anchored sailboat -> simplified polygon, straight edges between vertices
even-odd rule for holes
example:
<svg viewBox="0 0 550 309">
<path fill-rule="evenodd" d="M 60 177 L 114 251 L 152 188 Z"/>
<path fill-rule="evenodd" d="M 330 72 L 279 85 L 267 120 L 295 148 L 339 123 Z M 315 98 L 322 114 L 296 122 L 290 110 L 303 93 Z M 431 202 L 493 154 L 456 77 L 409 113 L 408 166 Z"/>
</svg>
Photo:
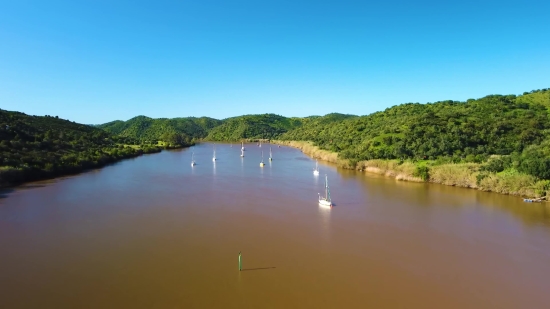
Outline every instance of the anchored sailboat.
<svg viewBox="0 0 550 309">
<path fill-rule="evenodd" d="M 320 193 L 319 196 L 319 205 L 322 206 L 327 207 L 331 207 L 333 206 L 331 200 L 330 193 L 328 185 L 328 178 L 326 174 L 325 177 L 325 197 L 321 197 Z"/>
<path fill-rule="evenodd" d="M 265 164 L 263 160 L 263 150 L 262 152 L 262 159 L 260 163 L 260 167 L 263 167 Z"/>
<path fill-rule="evenodd" d="M 241 155 L 239 156 L 244 157 L 244 149 L 241 149 Z"/>
<path fill-rule="evenodd" d="M 196 164 L 194 158 L 194 152 L 192 152 L 192 157 L 191 166 L 195 166 Z"/>
<path fill-rule="evenodd" d="M 212 161 L 215 162 L 216 160 L 216 150 L 214 145 L 213 157 Z"/>
<path fill-rule="evenodd" d="M 316 159 L 316 166 L 314 170 L 313 169 L 313 174 L 316 176 L 320 175 L 319 174 L 318 163 Z"/>
<path fill-rule="evenodd" d="M 272 150 L 270 146 L 270 150 L 269 161 L 272 161 Z"/>
</svg>

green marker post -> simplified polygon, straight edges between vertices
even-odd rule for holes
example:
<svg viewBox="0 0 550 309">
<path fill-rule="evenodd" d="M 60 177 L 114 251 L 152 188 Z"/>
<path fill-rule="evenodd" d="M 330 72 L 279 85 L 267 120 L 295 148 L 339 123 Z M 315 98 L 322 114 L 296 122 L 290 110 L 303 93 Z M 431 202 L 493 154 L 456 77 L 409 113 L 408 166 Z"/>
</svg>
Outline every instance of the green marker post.
<svg viewBox="0 0 550 309">
<path fill-rule="evenodd" d="M 242 269 L 242 263 L 241 252 L 239 252 L 238 261 L 239 267 L 239 271 L 243 270 Z"/>
</svg>

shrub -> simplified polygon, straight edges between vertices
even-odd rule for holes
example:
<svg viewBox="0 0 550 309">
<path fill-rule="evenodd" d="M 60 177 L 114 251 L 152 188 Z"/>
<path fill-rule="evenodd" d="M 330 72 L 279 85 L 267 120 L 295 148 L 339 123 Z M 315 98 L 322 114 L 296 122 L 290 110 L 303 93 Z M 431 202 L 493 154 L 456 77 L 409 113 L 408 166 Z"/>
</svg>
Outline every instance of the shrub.
<svg viewBox="0 0 550 309">
<path fill-rule="evenodd" d="M 417 166 L 414 171 L 413 174 L 414 177 L 418 177 L 425 181 L 428 181 L 429 179 L 429 167 L 425 166 Z"/>
</svg>

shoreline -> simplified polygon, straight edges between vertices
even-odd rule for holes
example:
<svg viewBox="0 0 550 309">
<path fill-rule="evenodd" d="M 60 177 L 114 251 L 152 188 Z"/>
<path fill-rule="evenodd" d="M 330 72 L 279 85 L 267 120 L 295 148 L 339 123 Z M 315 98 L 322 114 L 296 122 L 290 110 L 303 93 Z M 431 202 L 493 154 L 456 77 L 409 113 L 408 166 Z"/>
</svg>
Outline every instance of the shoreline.
<svg viewBox="0 0 550 309">
<path fill-rule="evenodd" d="M 99 169 L 128 159 L 132 159 L 144 155 L 160 153 L 165 150 L 171 150 L 188 148 L 194 145 L 191 145 L 178 147 L 172 146 L 158 146 L 147 151 L 140 148 L 136 149 L 135 153 L 117 158 L 109 157 L 105 160 L 83 166 L 73 167 L 63 167 L 57 170 L 51 171 L 47 171 L 28 168 L 28 169 L 0 167 L 0 190 L 4 190 L 18 187 L 27 183 L 38 181 L 49 180 L 67 176 L 73 176 L 95 169 Z M 2 176 L 8 174 L 7 177 L 15 178 L 15 181 L 9 181 L 2 180 Z"/>
<path fill-rule="evenodd" d="M 308 141 L 292 141 L 272 140 L 271 143 L 300 149 L 303 153 L 313 158 L 335 164 L 341 168 L 354 170 L 382 175 L 403 181 L 422 182 L 439 184 L 474 189 L 487 192 L 491 192 L 533 199 L 544 197 L 548 198 L 550 190 L 546 190 L 548 180 L 538 180 L 532 176 L 523 174 L 489 173 L 483 173 L 479 171 L 481 164 L 475 163 L 450 163 L 438 165 L 434 162 L 415 163 L 411 161 L 385 160 L 379 159 L 359 161 L 354 164 L 347 159 L 339 159 L 338 153 L 321 149 Z M 422 165 L 427 169 L 424 180 L 417 172 Z"/>
<path fill-rule="evenodd" d="M 309 141 L 298 141 L 266 140 L 266 143 L 291 147 L 300 150 L 309 157 L 334 164 L 340 168 L 376 174 L 394 178 L 400 181 L 423 182 L 474 189 L 482 191 L 516 196 L 524 198 L 535 199 L 546 198 L 549 203 L 550 190 L 544 190 L 547 181 L 537 181 L 533 176 L 522 174 L 482 173 L 478 170 L 482 164 L 474 163 L 451 163 L 436 165 L 435 161 L 421 164 L 410 161 L 387 160 L 379 159 L 360 161 L 354 163 L 347 159 L 340 159 L 338 153 L 321 149 Z M 194 145 L 178 147 L 165 146 L 146 152 L 139 148 L 135 154 L 117 158 L 113 158 L 83 167 L 67 167 L 51 172 L 29 169 L 22 169 L 0 170 L 0 175 L 8 173 L 15 173 L 16 181 L 0 182 L 0 190 L 10 189 L 30 182 L 53 179 L 61 177 L 80 174 L 89 170 L 101 168 L 124 160 L 138 157 L 145 154 L 153 154 L 168 150 L 188 148 Z M 425 179 L 415 174 L 419 166 L 429 166 L 429 175 Z"/>
</svg>

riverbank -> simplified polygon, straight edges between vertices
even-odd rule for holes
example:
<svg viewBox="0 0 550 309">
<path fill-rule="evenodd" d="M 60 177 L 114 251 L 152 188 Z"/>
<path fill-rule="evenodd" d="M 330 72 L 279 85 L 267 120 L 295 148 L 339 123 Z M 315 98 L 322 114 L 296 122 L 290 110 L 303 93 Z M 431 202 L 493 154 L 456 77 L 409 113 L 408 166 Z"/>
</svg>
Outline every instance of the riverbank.
<svg viewBox="0 0 550 309">
<path fill-rule="evenodd" d="M 77 174 L 84 172 L 91 169 L 100 168 L 123 160 L 137 157 L 144 154 L 160 153 L 162 149 L 158 147 L 142 147 L 135 145 L 127 146 L 121 145 L 122 150 L 113 150 L 109 152 L 103 152 L 95 160 L 87 159 L 83 159 L 76 161 L 66 163 L 66 165 L 59 165 L 49 164 L 43 169 L 28 166 L 24 167 L 20 167 L 0 166 L 0 188 L 5 188 L 17 186 L 27 182 L 51 179 L 58 177 Z M 169 150 L 174 148 L 165 148 Z"/>
<path fill-rule="evenodd" d="M 32 166 L 17 167 L 9 166 L 0 166 L 0 188 L 5 188 L 17 186 L 27 182 L 51 179 L 63 176 L 79 174 L 88 170 L 99 168 L 127 159 L 134 158 L 144 154 L 152 154 L 161 152 L 163 150 L 172 150 L 186 148 L 195 145 L 194 143 L 188 145 L 172 144 L 160 141 L 153 145 L 117 144 L 98 153 L 93 157 L 79 157 L 75 152 L 75 156 L 68 159 L 63 164 L 55 163 L 46 164 L 45 168 L 40 168 Z"/>
<path fill-rule="evenodd" d="M 441 163 L 431 160 L 414 161 L 408 160 L 403 161 L 395 160 L 372 160 L 353 162 L 338 157 L 338 153 L 320 149 L 311 142 L 297 141 L 286 141 L 272 140 L 271 143 L 293 147 L 299 149 L 305 154 L 313 158 L 333 163 L 339 167 L 383 175 L 399 180 L 419 182 L 427 182 L 469 188 L 486 191 L 532 198 L 538 198 L 550 195 L 550 180 L 538 180 L 533 176 L 520 173 L 514 170 L 507 170 L 497 173 L 482 171 L 482 164 L 476 163 Z"/>
</svg>

